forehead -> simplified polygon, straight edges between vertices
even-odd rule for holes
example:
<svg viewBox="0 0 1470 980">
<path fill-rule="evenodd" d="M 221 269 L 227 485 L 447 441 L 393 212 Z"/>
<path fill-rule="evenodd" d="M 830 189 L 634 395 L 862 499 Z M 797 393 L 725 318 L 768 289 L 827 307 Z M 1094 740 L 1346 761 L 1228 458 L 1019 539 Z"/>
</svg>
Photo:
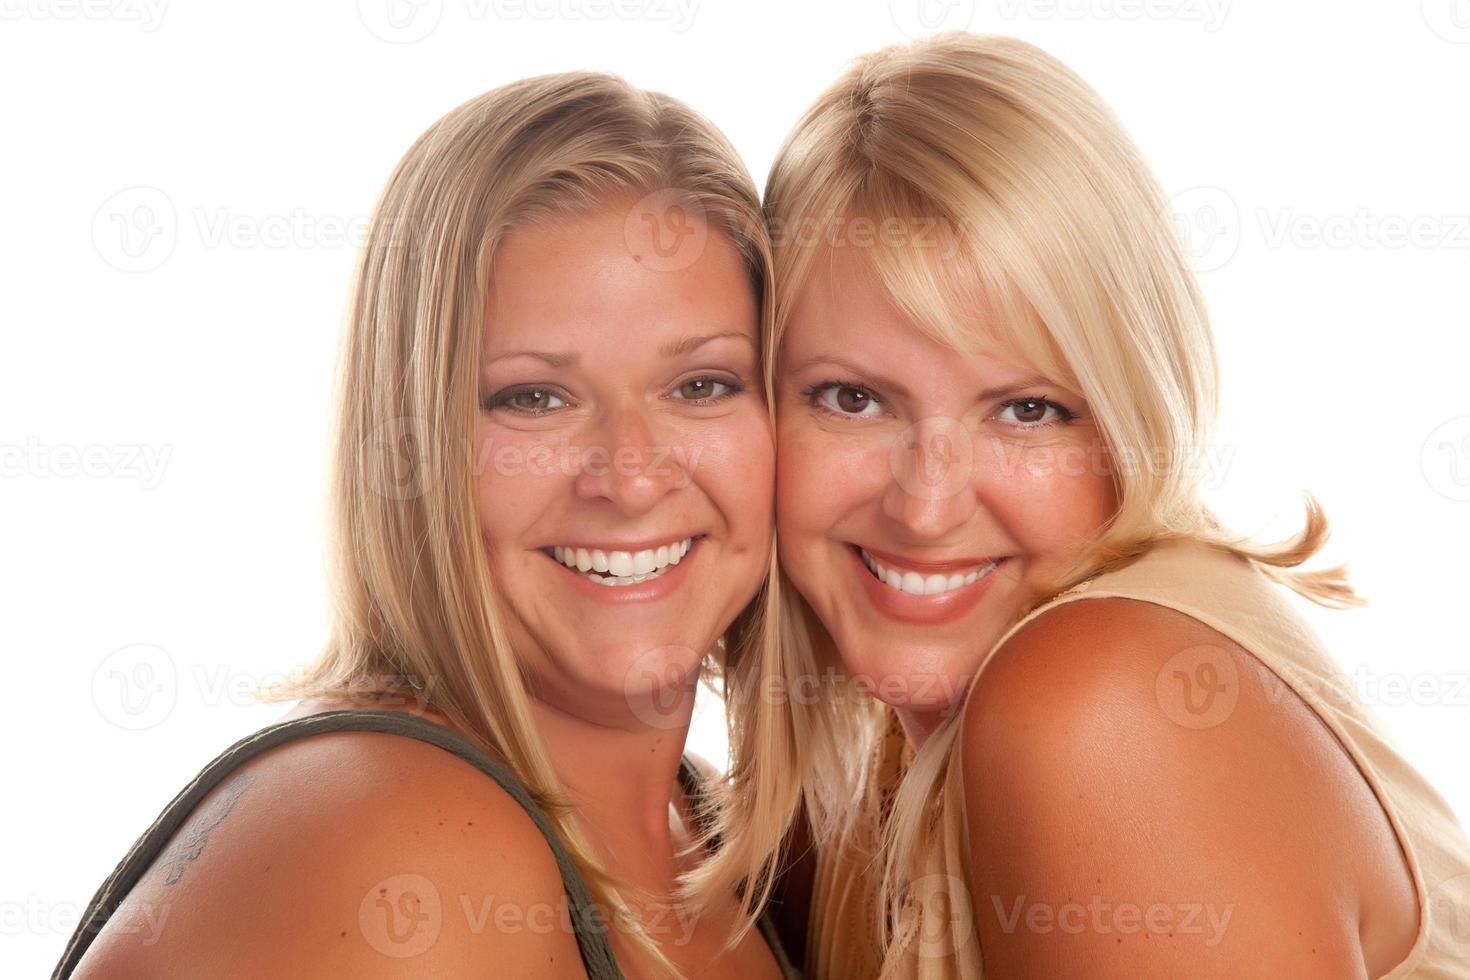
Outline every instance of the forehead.
<svg viewBox="0 0 1470 980">
<path fill-rule="evenodd" d="M 780 336 L 777 369 L 786 369 L 815 353 L 866 345 L 869 340 L 899 337 L 907 339 L 918 334 L 911 319 L 894 302 L 873 265 L 848 249 L 828 247 L 814 253 L 804 274 L 789 294 L 782 296 L 778 282 Z"/>
<path fill-rule="evenodd" d="M 608 347 L 634 353 L 680 334 L 717 328 L 757 334 L 756 298 L 743 260 L 729 238 L 701 225 L 703 240 L 696 249 L 687 249 L 675 262 L 663 261 L 628 220 L 630 205 L 611 204 L 583 214 L 545 218 L 511 231 L 496 251 L 486 300 L 484 345 L 487 351 L 557 341 L 589 349 Z M 705 221 L 692 214 L 689 221 Z"/>
<path fill-rule="evenodd" d="M 987 373 L 1008 372 L 1024 360 L 998 341 L 983 303 L 966 304 L 959 314 L 958 330 L 942 331 L 903 307 L 894 297 L 872 256 L 854 248 L 827 248 L 816 255 L 784 314 L 779 366 L 787 371 L 818 355 L 844 352 L 863 354 L 873 360 L 899 363 L 915 362 L 928 368 L 941 367 L 948 372 L 971 370 Z M 952 307 L 934 313 L 934 320 L 956 316 Z M 956 332 L 963 334 L 964 347 L 950 341 Z"/>
</svg>

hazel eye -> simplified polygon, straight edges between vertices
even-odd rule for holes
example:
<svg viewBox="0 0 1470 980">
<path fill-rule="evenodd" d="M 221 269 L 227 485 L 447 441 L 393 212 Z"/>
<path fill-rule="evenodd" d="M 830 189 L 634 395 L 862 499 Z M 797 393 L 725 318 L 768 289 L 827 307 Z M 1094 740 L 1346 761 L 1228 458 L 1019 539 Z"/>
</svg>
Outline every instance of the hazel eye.
<svg viewBox="0 0 1470 980">
<path fill-rule="evenodd" d="M 521 414 L 534 415 L 544 414 L 565 406 L 565 400 L 548 388 L 534 387 L 524 387 L 504 392 L 491 399 L 488 408 L 505 408 Z"/>
<path fill-rule="evenodd" d="M 700 377 L 682 383 L 676 390 L 676 397 L 681 400 L 697 402 L 705 402 L 717 400 L 735 391 L 736 385 L 710 377 Z"/>
</svg>

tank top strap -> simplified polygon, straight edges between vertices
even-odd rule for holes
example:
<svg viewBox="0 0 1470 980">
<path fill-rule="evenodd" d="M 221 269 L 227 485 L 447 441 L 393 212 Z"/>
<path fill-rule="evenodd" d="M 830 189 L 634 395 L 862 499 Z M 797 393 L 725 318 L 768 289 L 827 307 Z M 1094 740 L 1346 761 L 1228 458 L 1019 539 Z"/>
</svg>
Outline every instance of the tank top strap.
<svg viewBox="0 0 1470 980">
<path fill-rule="evenodd" d="M 507 766 L 461 735 L 421 716 L 390 710 L 350 709 L 324 712 L 275 723 L 241 739 L 219 754 L 166 806 L 95 893 L 73 933 L 52 978 L 58 980 L 69 977 L 99 931 L 201 800 L 240 764 L 293 739 L 320 734 L 349 731 L 376 732 L 412 737 L 452 753 L 490 777 L 519 804 L 542 834 L 560 870 L 575 935 L 589 980 L 623 980 L 604 927 L 599 921 L 588 888 L 556 830 Z"/>
</svg>

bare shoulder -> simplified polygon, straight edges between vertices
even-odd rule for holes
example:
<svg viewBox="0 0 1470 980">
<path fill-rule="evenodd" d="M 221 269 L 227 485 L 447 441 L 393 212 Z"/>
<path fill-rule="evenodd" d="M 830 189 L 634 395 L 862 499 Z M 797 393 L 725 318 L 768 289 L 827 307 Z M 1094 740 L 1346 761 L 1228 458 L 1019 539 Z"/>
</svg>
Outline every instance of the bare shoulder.
<svg viewBox="0 0 1470 980">
<path fill-rule="evenodd" d="M 1249 652 L 1207 625 L 1176 610 L 1137 600 L 1098 597 L 1065 603 L 1029 622 L 999 650 L 973 688 L 960 733 L 975 915 L 989 976 L 1039 975 L 1114 977 L 1145 975 L 1334 977 L 1365 975 L 1359 916 L 1364 887 L 1399 851 L 1385 816 L 1350 757 L 1315 713 Z"/>
<path fill-rule="evenodd" d="M 482 976 L 488 956 L 510 975 L 583 976 L 575 935 L 565 925 L 563 884 L 553 856 L 538 828 L 515 800 L 490 778 L 449 752 L 417 740 L 383 733 L 343 732 L 302 737 L 264 753 L 239 767 L 198 805 L 130 895 L 124 909 L 99 934 L 74 976 L 185 975 L 193 977 Z"/>
</svg>

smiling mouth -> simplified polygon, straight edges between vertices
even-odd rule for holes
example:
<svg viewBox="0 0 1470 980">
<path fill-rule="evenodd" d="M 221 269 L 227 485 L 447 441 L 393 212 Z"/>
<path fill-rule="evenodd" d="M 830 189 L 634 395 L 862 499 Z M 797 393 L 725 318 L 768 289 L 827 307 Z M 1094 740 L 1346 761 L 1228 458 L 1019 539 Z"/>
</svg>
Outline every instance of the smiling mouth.
<svg viewBox="0 0 1470 980">
<path fill-rule="evenodd" d="M 696 535 L 653 548 L 634 551 L 610 550 L 559 545 L 541 549 L 543 553 L 566 569 L 577 573 L 598 584 L 615 588 L 637 585 L 660 577 L 684 559 L 692 548 L 705 535 Z"/>
<path fill-rule="evenodd" d="M 905 568 L 876 558 L 865 549 L 854 546 L 867 570 L 884 585 L 897 591 L 916 596 L 934 596 L 953 592 L 975 584 L 988 576 L 1007 559 L 1003 557 L 980 563 L 968 568 L 959 568 L 944 572 L 923 572 Z"/>
</svg>

